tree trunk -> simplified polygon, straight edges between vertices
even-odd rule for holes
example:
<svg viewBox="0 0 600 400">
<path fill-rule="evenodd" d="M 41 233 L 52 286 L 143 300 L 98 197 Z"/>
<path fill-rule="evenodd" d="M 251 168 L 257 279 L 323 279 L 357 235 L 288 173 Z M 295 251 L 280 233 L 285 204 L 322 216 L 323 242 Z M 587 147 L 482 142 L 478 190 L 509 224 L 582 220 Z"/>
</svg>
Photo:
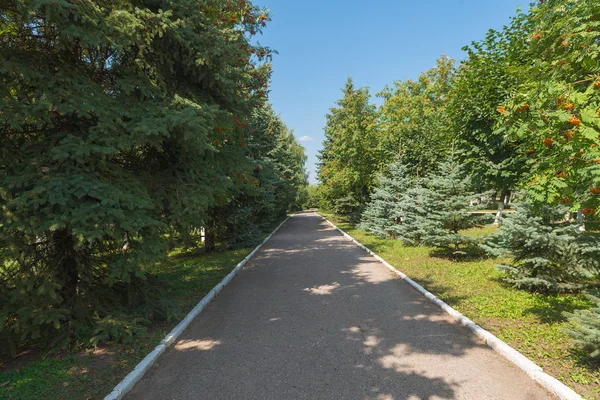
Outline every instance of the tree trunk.
<svg viewBox="0 0 600 400">
<path fill-rule="evenodd" d="M 495 217 L 494 225 L 500 225 L 501 223 L 507 195 L 508 195 L 508 190 L 504 189 L 503 189 L 501 193 L 500 199 L 498 201 L 498 206 L 497 213 Z"/>
<path fill-rule="evenodd" d="M 205 233 L 204 246 L 205 250 L 207 253 L 214 252 L 216 248 L 215 241 L 214 231 L 212 227 L 206 226 L 205 229 Z"/>
<path fill-rule="evenodd" d="M 579 226 L 578 230 L 583 232 L 584 230 L 585 232 L 585 216 L 580 208 L 577 212 L 576 223 L 581 226 Z"/>
<path fill-rule="evenodd" d="M 60 292 L 62 300 L 62 306 L 72 308 L 75 303 L 77 295 L 77 288 L 79 279 L 78 272 L 78 267 L 76 255 L 74 239 L 69 229 L 62 229 L 54 232 L 52 236 L 53 258 L 59 280 L 62 285 Z"/>
</svg>

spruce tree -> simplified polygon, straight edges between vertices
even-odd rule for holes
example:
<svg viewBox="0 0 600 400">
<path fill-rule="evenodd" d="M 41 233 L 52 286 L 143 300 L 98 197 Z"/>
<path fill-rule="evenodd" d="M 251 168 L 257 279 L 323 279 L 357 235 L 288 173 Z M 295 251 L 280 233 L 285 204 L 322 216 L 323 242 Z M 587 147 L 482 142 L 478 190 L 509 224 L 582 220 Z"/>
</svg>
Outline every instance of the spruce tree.
<svg viewBox="0 0 600 400">
<path fill-rule="evenodd" d="M 423 239 L 426 235 L 428 226 L 427 219 L 431 214 L 433 210 L 430 198 L 432 192 L 424 186 L 421 181 L 417 181 L 414 187 L 408 188 L 398 203 L 394 207 L 392 214 L 396 216 L 398 223 L 388 228 L 389 232 L 395 237 L 400 240 L 406 245 L 416 246 L 422 243 Z"/>
<path fill-rule="evenodd" d="M 371 196 L 371 199 L 362 215 L 360 229 L 382 237 L 395 236 L 393 228 L 396 225 L 402 223 L 403 215 L 398 212 L 398 205 L 403 199 L 413 180 L 408 176 L 406 167 L 400 161 L 396 161 L 389 166 L 387 173 L 380 174 L 379 179 L 379 183 Z"/>
<path fill-rule="evenodd" d="M 248 128 L 252 133 L 248 138 L 246 149 L 249 162 L 248 168 L 234 176 L 235 188 L 227 203 L 214 208 L 215 220 L 220 221 L 220 226 L 215 226 L 216 240 L 222 247 L 233 248 L 255 244 L 265 232 L 270 230 L 290 211 L 295 211 L 296 199 L 299 191 L 307 184 L 304 149 L 296 140 L 292 131 L 288 129 L 271 107 L 267 105 L 256 110 L 253 114 Z"/>
<path fill-rule="evenodd" d="M 165 248 L 163 232 L 171 226 L 183 232 L 203 225 L 214 205 L 227 199 L 234 184 L 231 177 L 246 164 L 243 147 L 245 120 L 256 106 L 264 102 L 269 73 L 268 49 L 252 45 L 251 35 L 260 31 L 268 18 L 267 13 L 248 2 L 229 0 L 139 2 L 103 0 L 70 2 L 5 0 L 1 7 L 2 34 L 0 38 L 0 241 L 6 245 L 0 265 L 5 269 L 1 289 L 0 330 L 8 341 L 47 337 L 66 344 L 79 331 L 125 306 L 132 308 L 145 299 L 144 278 L 141 267 L 162 258 Z"/>
<path fill-rule="evenodd" d="M 564 216 L 568 210 L 568 207 L 523 203 L 516 212 L 506 217 L 500 231 L 494 235 L 482 246 L 489 254 L 500 257 L 510 257 L 511 262 L 502 264 L 497 267 L 506 274 L 505 280 L 516 288 L 542 292 L 562 292 L 582 289 L 590 278 L 596 277 L 600 271 L 600 242 L 597 237 L 581 231 L 578 224 L 564 220 Z"/>
<path fill-rule="evenodd" d="M 476 226 L 481 219 L 471 213 L 481 207 L 471 205 L 472 201 L 482 196 L 472 191 L 472 183 L 469 177 L 465 175 L 464 168 L 454 159 L 440 163 L 437 172 L 432 173 L 426 178 L 427 192 L 424 196 L 427 213 L 416 220 L 416 224 L 423 233 L 423 244 L 445 249 L 451 246 L 454 255 L 461 255 L 465 254 L 459 246 L 471 243 L 472 239 L 459 231 Z"/>
<path fill-rule="evenodd" d="M 572 339 L 575 345 L 588 353 L 591 358 L 598 358 L 600 355 L 600 296 L 597 290 L 588 292 L 586 295 L 593 305 L 590 309 L 577 310 L 572 313 L 565 313 L 565 315 L 571 323 L 571 327 L 567 328 L 567 332 Z"/>
</svg>

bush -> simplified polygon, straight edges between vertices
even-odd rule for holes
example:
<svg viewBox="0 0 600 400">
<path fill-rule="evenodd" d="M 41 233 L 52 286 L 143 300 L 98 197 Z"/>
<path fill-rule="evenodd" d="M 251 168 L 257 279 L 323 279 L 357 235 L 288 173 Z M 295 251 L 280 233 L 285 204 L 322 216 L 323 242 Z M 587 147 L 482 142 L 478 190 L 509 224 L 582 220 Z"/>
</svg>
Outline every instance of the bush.
<svg viewBox="0 0 600 400">
<path fill-rule="evenodd" d="M 582 233 L 579 225 L 564 220 L 564 216 L 568 211 L 567 207 L 557 206 L 522 204 L 516 212 L 506 217 L 500 231 L 494 235 L 482 246 L 489 254 L 500 257 L 509 256 L 513 261 L 497 265 L 499 269 L 507 274 L 505 281 L 520 289 L 543 292 L 560 292 L 582 290 L 589 279 L 597 276 L 600 270 L 600 244 L 597 236 Z"/>
</svg>

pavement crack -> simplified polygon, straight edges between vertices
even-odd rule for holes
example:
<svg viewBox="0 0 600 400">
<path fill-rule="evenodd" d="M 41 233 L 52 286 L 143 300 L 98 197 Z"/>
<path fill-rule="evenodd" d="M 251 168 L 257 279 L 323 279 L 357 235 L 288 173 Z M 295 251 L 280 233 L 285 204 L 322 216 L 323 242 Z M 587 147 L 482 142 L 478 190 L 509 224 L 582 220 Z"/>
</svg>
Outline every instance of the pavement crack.
<svg viewBox="0 0 600 400">
<path fill-rule="evenodd" d="M 325 336 L 322 337 L 316 342 L 311 345 L 307 350 L 307 352 L 309 351 L 314 347 L 324 340 Z"/>
</svg>

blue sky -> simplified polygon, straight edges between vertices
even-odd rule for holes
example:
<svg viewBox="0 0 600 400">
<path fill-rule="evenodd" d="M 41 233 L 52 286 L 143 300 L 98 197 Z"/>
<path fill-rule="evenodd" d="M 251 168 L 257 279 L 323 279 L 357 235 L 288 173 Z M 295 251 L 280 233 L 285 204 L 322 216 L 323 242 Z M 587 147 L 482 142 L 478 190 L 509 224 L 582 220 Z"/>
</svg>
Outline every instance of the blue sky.
<svg viewBox="0 0 600 400">
<path fill-rule="evenodd" d="M 499 29 L 509 22 L 509 17 L 514 15 L 519 4 L 528 3 L 511 0 L 423 0 L 419 1 L 393 0 L 254 0 L 255 4 L 270 8 L 273 19 L 257 41 L 278 51 L 274 58 L 270 102 L 306 148 L 311 183 L 316 183 L 316 156 L 324 138 L 325 115 L 341 96 L 341 89 L 349 75 L 353 78 L 356 86 L 369 86 L 375 102 L 379 103 L 374 95 L 393 81 L 416 78 L 422 72 L 432 67 L 439 56 L 445 54 L 459 60 L 463 58 L 462 47 L 483 38 L 489 28 Z"/>
</svg>

